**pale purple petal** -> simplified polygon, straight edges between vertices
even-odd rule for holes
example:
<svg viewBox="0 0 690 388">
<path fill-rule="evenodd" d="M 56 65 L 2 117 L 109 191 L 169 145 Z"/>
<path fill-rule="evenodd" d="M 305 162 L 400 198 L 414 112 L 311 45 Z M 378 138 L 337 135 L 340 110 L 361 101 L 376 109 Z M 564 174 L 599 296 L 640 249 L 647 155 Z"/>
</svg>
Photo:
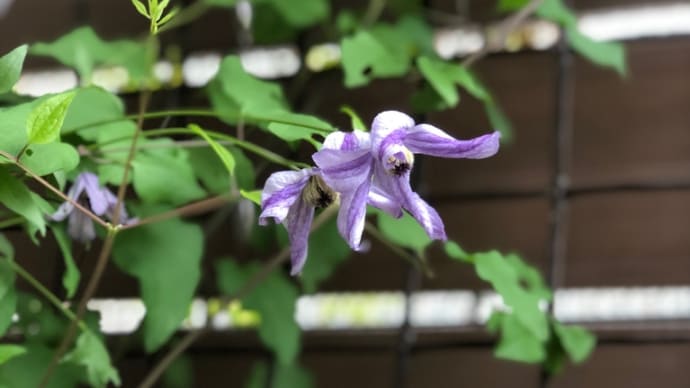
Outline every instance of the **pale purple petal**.
<svg viewBox="0 0 690 388">
<path fill-rule="evenodd" d="M 409 116 L 401 112 L 395 111 L 385 111 L 378 114 L 374 119 L 372 123 L 371 134 L 371 140 L 374 153 L 381 149 L 382 142 L 395 131 L 411 129 L 415 124 L 414 120 Z"/>
<path fill-rule="evenodd" d="M 77 177 L 77 181 L 83 182 L 86 193 L 89 200 L 91 210 L 97 215 L 101 216 L 106 213 L 106 212 L 111 205 L 108 200 L 106 193 L 108 189 L 100 187 L 98 178 L 95 174 L 86 172 L 81 174 Z"/>
<path fill-rule="evenodd" d="M 61 221 L 65 219 L 74 209 L 74 205 L 70 201 L 66 201 L 60 205 L 54 214 L 49 217 L 54 221 Z M 85 185 L 83 180 L 78 177 L 70 188 L 67 193 L 67 197 L 74 201 L 78 201 L 81 195 L 85 189 Z"/>
<path fill-rule="evenodd" d="M 442 220 L 437 212 L 429 205 L 416 193 L 411 189 L 409 181 L 409 171 L 402 175 L 398 176 L 387 173 L 382 166 L 378 165 L 375 168 L 374 182 L 386 193 L 401 204 L 403 208 L 409 212 L 422 226 L 425 230 L 430 238 L 445 241 L 447 238 Z"/>
<path fill-rule="evenodd" d="M 75 211 L 70 216 L 68 220 L 68 233 L 73 239 L 83 243 L 85 243 L 95 239 L 96 235 L 93 220 L 80 211 Z"/>
<path fill-rule="evenodd" d="M 305 169 L 298 171 L 283 171 L 272 174 L 267 180 L 262 193 L 262 212 L 259 218 L 260 225 L 266 225 L 269 218 L 275 218 L 276 223 L 282 223 L 288 215 L 290 207 L 301 197 L 302 191 L 308 182 L 311 175 L 315 173 L 315 169 Z"/>
<path fill-rule="evenodd" d="M 337 224 L 340 233 L 352 249 L 357 251 L 362 250 L 361 241 L 365 223 L 366 213 L 366 206 L 371 180 L 367 179 L 359 186 L 354 190 L 341 193 L 340 206 L 338 215 Z"/>
<path fill-rule="evenodd" d="M 371 205 L 386 212 L 387 213 L 396 218 L 399 218 L 403 216 L 403 212 L 401 207 L 401 203 L 392 198 L 386 193 L 376 185 L 376 182 L 374 182 L 370 189 L 367 202 Z"/>
<path fill-rule="evenodd" d="M 403 140 L 404 145 L 408 147 L 410 151 L 433 156 L 449 158 L 464 158 L 477 159 L 490 157 L 497 153 L 499 146 L 500 133 L 496 132 L 467 140 L 459 140 L 454 138 L 445 132 L 438 128 L 428 124 L 420 124 L 409 130 Z"/>
<path fill-rule="evenodd" d="M 285 222 L 285 226 L 287 230 L 290 242 L 291 258 L 291 275 L 295 275 L 300 273 L 307 259 L 308 247 L 308 239 L 314 214 L 314 207 L 304 201 L 300 198 L 290 206 Z"/>
<path fill-rule="evenodd" d="M 332 149 L 324 149 L 313 154 L 312 158 L 320 170 L 321 175 L 326 183 L 334 190 L 341 193 L 354 191 L 365 182 L 371 180 L 371 171 L 373 160 L 368 149 L 364 149 L 357 151 L 344 151 Z"/>
<path fill-rule="evenodd" d="M 339 131 L 329 134 L 324 141 L 323 146 L 324 149 L 334 149 L 346 151 L 353 151 L 365 148 L 370 148 L 370 137 L 369 133 L 358 130 L 354 130 L 353 132 L 345 132 Z"/>
</svg>

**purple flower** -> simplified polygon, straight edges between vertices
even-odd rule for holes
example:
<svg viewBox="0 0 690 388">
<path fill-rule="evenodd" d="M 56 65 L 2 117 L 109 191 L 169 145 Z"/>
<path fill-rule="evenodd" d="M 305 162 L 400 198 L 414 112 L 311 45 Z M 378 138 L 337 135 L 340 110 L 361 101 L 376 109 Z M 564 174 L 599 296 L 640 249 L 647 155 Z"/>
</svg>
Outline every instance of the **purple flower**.
<svg viewBox="0 0 690 388">
<path fill-rule="evenodd" d="M 92 212 L 98 216 L 105 216 L 109 219 L 112 220 L 117 202 L 117 197 L 110 191 L 106 188 L 99 185 L 98 177 L 94 173 L 85 172 L 78 175 L 73 184 L 67 193 L 69 198 L 91 209 Z M 68 232 L 72 238 L 83 243 L 93 240 L 96 236 L 92 219 L 80 211 L 70 202 L 67 201 L 60 205 L 56 212 L 50 218 L 55 221 L 61 221 L 68 217 Z M 133 221 L 133 219 L 129 219 L 123 205 L 120 209 L 120 217 L 123 223 L 127 223 Z M 85 199 L 82 194 L 86 194 Z"/>
<path fill-rule="evenodd" d="M 317 168 L 310 168 L 296 171 L 283 171 L 272 174 L 267 180 L 262 193 L 262 212 L 259 218 L 259 225 L 266 225 L 269 218 L 273 218 L 276 223 L 283 223 L 287 229 L 291 248 L 291 274 L 295 275 L 301 272 L 307 258 L 308 238 L 316 207 L 323 208 L 328 206 L 335 200 L 337 195 L 323 181 Z"/>
<path fill-rule="evenodd" d="M 439 214 L 411 189 L 409 179 L 414 160 L 414 153 L 450 158 L 486 158 L 495 154 L 499 146 L 499 133 L 497 132 L 468 140 L 458 140 L 430 124 L 415 124 L 412 118 L 402 112 L 386 111 L 377 115 L 373 121 L 370 139 L 366 133 L 356 131 L 351 134 L 335 133 L 328 136 L 324 144 L 328 146 L 313 155 L 313 160 L 320 169 L 324 181 L 335 190 L 341 193 L 341 208 L 338 220 L 339 231 L 353 249 L 359 249 L 367 203 L 383 210 L 396 217 L 402 217 L 402 209 L 409 212 L 423 227 L 431 239 L 447 240 L 444 226 Z"/>
</svg>

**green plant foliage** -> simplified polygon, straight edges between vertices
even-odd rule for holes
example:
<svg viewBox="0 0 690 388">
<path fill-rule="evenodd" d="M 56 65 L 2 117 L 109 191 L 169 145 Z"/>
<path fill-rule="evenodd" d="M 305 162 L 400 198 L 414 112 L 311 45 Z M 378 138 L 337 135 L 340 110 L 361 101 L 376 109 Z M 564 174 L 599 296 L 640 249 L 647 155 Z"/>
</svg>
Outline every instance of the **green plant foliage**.
<svg viewBox="0 0 690 388">
<path fill-rule="evenodd" d="M 89 27 L 80 27 L 50 43 L 37 43 L 31 46 L 29 53 L 35 55 L 52 57 L 61 63 L 75 69 L 84 83 L 89 83 L 94 68 L 99 65 L 108 66 L 122 66 L 126 68 L 132 80 L 141 81 L 148 78 L 150 74 L 149 56 L 145 45 L 128 40 L 104 41 Z"/>
<path fill-rule="evenodd" d="M 17 295 L 14 286 L 16 276 L 13 269 L 7 261 L 13 260 L 13 249 L 9 242 L 3 234 L 0 234 L 0 336 L 4 335 L 12 321 L 12 317 L 15 311 L 17 302 Z"/>
<path fill-rule="evenodd" d="M 51 229 L 61 252 L 65 266 L 65 273 L 63 274 L 62 283 L 66 291 L 67 298 L 72 298 L 77 290 L 80 278 L 80 272 L 76 264 L 72 253 L 71 244 L 68 236 L 65 232 L 63 226 L 53 225 Z"/>
<path fill-rule="evenodd" d="M 152 148 L 138 153 L 133 162 L 133 187 L 143 202 L 154 204 L 166 203 L 173 205 L 178 205 L 203 198 L 206 194 L 197 182 L 196 177 L 189 161 L 189 154 L 183 149 L 171 147 L 172 148 Z M 145 144 L 167 144 L 173 142 L 168 139 L 158 139 L 154 140 L 141 141 Z"/>
<path fill-rule="evenodd" d="M 26 345 L 26 352 L 15 357 L 0 366 L 0 387 L 38 387 L 43 371 L 45 370 L 53 356 L 54 350 L 44 345 L 37 343 L 31 343 Z M 58 388 L 73 387 L 77 386 L 81 379 L 84 372 L 83 368 L 72 363 L 59 363 L 46 388 Z"/>
<path fill-rule="evenodd" d="M 329 16 L 330 10 L 330 4 L 328 0 L 302 0 L 297 2 L 280 0 L 254 0 L 253 2 L 257 4 L 270 4 L 283 18 L 289 25 L 295 28 L 304 28 L 315 24 L 325 20 Z"/>
<path fill-rule="evenodd" d="M 242 196 L 243 197 L 247 199 L 260 206 L 261 204 L 261 195 L 262 191 L 261 190 L 257 190 L 249 191 L 241 190 L 240 192 Z"/>
<path fill-rule="evenodd" d="M 124 118 L 124 106 L 119 97 L 99 87 L 93 86 L 75 89 L 76 93 L 64 120 L 62 132 L 63 135 L 70 134 L 76 131 L 84 140 L 103 142 L 105 136 L 112 137 L 110 129 L 114 124 L 116 126 L 121 123 L 103 123 L 105 122 Z"/>
<path fill-rule="evenodd" d="M 312 374 L 306 369 L 296 364 L 285 365 L 277 364 L 272 374 L 269 374 L 269 369 L 265 362 L 257 362 L 253 367 L 250 373 L 249 377 L 244 386 L 246 388 L 262 388 L 266 387 L 277 388 L 310 388 L 315 386 Z"/>
<path fill-rule="evenodd" d="M 294 319 L 295 311 L 295 304 L 298 297 L 298 292 L 296 288 L 283 273 L 273 272 L 242 299 L 243 307 L 257 311 L 261 317 L 261 322 L 258 328 L 258 334 L 263 343 L 273 351 L 281 364 L 288 365 L 292 363 L 298 354 L 300 346 L 300 329 Z M 219 260 L 216 267 L 218 288 L 226 295 L 232 295 L 236 292 L 260 269 L 256 263 L 245 265 L 240 265 L 231 260 Z"/>
<path fill-rule="evenodd" d="M 73 351 L 65 355 L 64 362 L 71 362 L 75 364 L 85 366 L 87 373 L 87 381 L 95 387 L 105 387 L 107 383 L 112 383 L 117 386 L 121 385 L 119 374 L 113 367 L 107 350 L 104 344 L 100 338 L 89 330 L 82 332 L 78 338 L 75 347 Z"/>
<path fill-rule="evenodd" d="M 440 59 L 427 56 L 417 58 L 417 65 L 420 71 L 435 92 L 422 97 L 424 100 L 433 99 L 439 96 L 443 103 L 423 101 L 421 108 L 427 110 L 441 110 L 456 106 L 461 99 L 456 86 L 461 87 L 475 98 L 483 103 L 491 125 L 502 134 L 503 140 L 507 140 L 511 137 L 512 129 L 510 123 L 503 113 L 488 90 L 474 74 L 461 65 L 444 61 Z"/>
<path fill-rule="evenodd" d="M 31 224 L 43 235 L 45 235 L 46 226 L 46 222 L 40 209 L 32 197 L 31 192 L 23 183 L 12 175 L 4 168 L 0 167 L 0 202 L 9 209 L 25 218 Z"/>
<path fill-rule="evenodd" d="M 428 236 L 420 224 L 410 215 L 406 212 L 400 220 L 394 218 L 382 211 L 376 210 L 378 217 L 378 226 L 381 232 L 390 241 L 400 246 L 414 250 L 418 255 L 423 256 L 424 251 L 432 241 Z"/>
<path fill-rule="evenodd" d="M 237 188 L 249 190 L 255 188 L 255 173 L 253 164 L 241 150 L 235 147 L 229 146 L 223 146 L 232 156 L 235 162 L 235 174 L 232 181 L 225 166 L 219 159 L 216 153 L 211 148 L 193 148 L 188 150 L 189 155 L 189 159 L 195 173 L 206 190 L 212 193 L 217 194 L 227 193 L 236 184 Z"/>
<path fill-rule="evenodd" d="M 80 159 L 78 152 L 73 146 L 67 143 L 57 142 L 43 144 L 33 144 L 29 146 L 20 158 L 20 162 L 31 170 L 35 174 L 41 176 L 52 174 L 59 171 L 66 173 L 72 171 L 78 166 Z"/>
<path fill-rule="evenodd" d="M 116 264 L 125 272 L 139 279 L 141 293 L 147 312 L 143 325 L 144 343 L 145 349 L 150 352 L 156 350 L 168 340 L 186 316 L 200 278 L 200 263 L 203 247 L 203 235 L 200 227 L 177 219 L 172 219 L 167 221 L 143 226 L 136 229 L 122 232 L 117 238 L 113 250 L 113 256 Z M 141 209 L 137 214 L 147 214 L 146 209 Z"/>
<path fill-rule="evenodd" d="M 0 126 L 0 149 L 14 155 L 18 154 L 21 149 L 26 145 L 28 140 L 26 128 L 27 118 L 29 114 L 38 101 L 32 101 L 6 108 L 0 108 L 0 120 L 2 120 L 3 125 Z"/>
<path fill-rule="evenodd" d="M 52 142 L 59 139 L 61 129 L 67 111 L 76 93 L 71 91 L 65 93 L 59 94 L 46 99 L 36 106 L 29 114 L 27 120 L 27 138 L 29 144 L 43 144 Z"/>
<path fill-rule="evenodd" d="M 501 334 L 501 338 L 495 349 L 495 355 L 500 358 L 527 363 L 540 363 L 544 361 L 546 356 L 545 345 L 544 341 L 538 338 L 519 320 L 515 314 L 494 313 L 492 317 L 494 328 L 500 330 Z"/>
<path fill-rule="evenodd" d="M 55 314 L 53 308 L 47 303 L 33 295 L 22 292 L 17 292 L 16 312 L 19 316 L 19 320 L 16 324 L 22 331 L 26 339 L 26 343 L 34 343 L 53 344 L 64 336 L 64 330 L 66 329 L 67 323 L 64 318 Z"/>
<path fill-rule="evenodd" d="M 445 252 L 450 258 L 461 261 L 471 263 L 471 259 L 470 255 L 461 248 L 456 242 L 452 241 L 448 241 L 444 246 Z"/>
<path fill-rule="evenodd" d="M 190 124 L 188 128 L 201 137 L 207 142 L 218 157 L 222 162 L 226 169 L 229 175 L 233 175 L 235 167 L 235 162 L 234 158 L 230 152 L 207 134 L 202 128 L 194 124 Z"/>
<path fill-rule="evenodd" d="M 16 48 L 4 56 L 0 57 L 0 93 L 5 93 L 11 90 L 12 88 L 18 80 L 20 76 L 26 54 L 28 49 L 28 45 L 23 45 Z"/>
<path fill-rule="evenodd" d="M 342 106 L 339 110 L 349 116 L 351 121 L 351 130 L 355 130 L 368 131 L 368 125 L 367 127 L 359 116 L 354 110 L 354 109 L 348 106 Z"/>
<path fill-rule="evenodd" d="M 554 320 L 552 323 L 553 330 L 563 348 L 567 353 L 571 360 L 576 363 L 580 363 L 587 359 L 594 349 L 596 342 L 596 337 L 586 329 L 580 326 L 570 325 L 564 325 Z"/>
<path fill-rule="evenodd" d="M 13 358 L 26 353 L 26 349 L 24 346 L 14 345 L 0 345 L 0 366 Z"/>
<path fill-rule="evenodd" d="M 350 254 L 350 249 L 340 235 L 337 228 L 337 221 L 334 219 L 327 222 L 320 228 L 311 233 L 309 240 L 308 253 L 307 261 L 299 278 L 306 293 L 311 293 L 316 292 L 319 283 L 329 278 L 336 269 Z"/>
<path fill-rule="evenodd" d="M 624 46 L 618 43 L 604 42 L 595 41 L 579 32 L 576 28 L 568 28 L 566 33 L 570 45 L 580 54 L 588 59 L 593 63 L 602 66 L 613 68 L 622 76 L 626 75 L 627 71 L 626 58 L 626 52 Z"/>
<path fill-rule="evenodd" d="M 547 341 L 549 334 L 547 315 L 539 309 L 539 301 L 546 299 L 542 287 L 528 283 L 532 280 L 533 271 L 524 271 L 529 266 L 523 266 L 521 260 L 515 255 L 504 256 L 495 251 L 481 253 L 476 253 L 471 256 L 478 276 L 491 284 L 494 289 L 501 295 L 505 304 L 512 309 L 512 313 L 524 328 L 540 341 Z"/>
<path fill-rule="evenodd" d="M 167 368 L 163 377 L 164 388 L 188 388 L 194 386 L 194 370 L 192 360 L 190 356 L 181 355 Z"/>
</svg>

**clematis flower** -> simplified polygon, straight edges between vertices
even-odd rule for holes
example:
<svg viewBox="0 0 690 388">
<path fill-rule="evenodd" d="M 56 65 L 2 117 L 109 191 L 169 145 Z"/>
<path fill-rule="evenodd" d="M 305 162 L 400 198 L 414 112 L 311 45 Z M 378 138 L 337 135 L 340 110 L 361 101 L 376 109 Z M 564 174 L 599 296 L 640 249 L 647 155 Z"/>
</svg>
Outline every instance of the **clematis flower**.
<svg viewBox="0 0 690 388">
<path fill-rule="evenodd" d="M 267 180 L 262 193 L 262 212 L 259 218 L 259 225 L 266 225 L 269 218 L 273 218 L 276 223 L 283 223 L 287 230 L 290 243 L 291 257 L 291 275 L 295 275 L 301 272 L 307 258 L 308 238 L 316 208 L 324 208 L 330 205 L 338 195 L 324 183 L 318 168 L 308 168 L 297 171 L 282 171 L 272 174 Z"/>
<path fill-rule="evenodd" d="M 93 213 L 99 216 L 105 216 L 109 219 L 112 220 L 117 202 L 117 197 L 108 189 L 99 185 L 98 177 L 94 173 L 85 172 L 78 175 L 73 184 L 67 193 L 69 198 L 91 209 Z M 68 222 L 68 233 L 74 239 L 83 243 L 89 242 L 96 237 L 95 230 L 92 219 L 78 210 L 71 202 L 67 201 L 60 205 L 56 212 L 50 218 L 54 221 L 61 221 L 69 217 Z M 123 223 L 128 223 L 135 219 L 129 219 L 123 205 L 121 205 L 120 212 L 120 217 Z"/>
<path fill-rule="evenodd" d="M 440 129 L 428 124 L 416 124 L 410 116 L 396 111 L 384 111 L 374 118 L 369 139 L 364 132 L 356 131 L 351 134 L 330 134 L 325 143 L 334 143 L 313 155 L 313 160 L 321 170 L 324 181 L 342 195 L 338 226 L 340 232 L 354 250 L 360 245 L 367 203 L 383 210 L 395 217 L 401 217 L 403 209 L 410 213 L 423 227 L 431 239 L 447 240 L 443 223 L 437 212 L 412 190 L 409 181 L 415 153 L 448 158 L 467 158 L 476 159 L 490 157 L 498 151 L 500 134 L 496 132 L 468 140 L 458 140 Z M 343 199 L 349 196 L 349 202 Z M 359 141 L 354 147 L 355 139 Z"/>
</svg>

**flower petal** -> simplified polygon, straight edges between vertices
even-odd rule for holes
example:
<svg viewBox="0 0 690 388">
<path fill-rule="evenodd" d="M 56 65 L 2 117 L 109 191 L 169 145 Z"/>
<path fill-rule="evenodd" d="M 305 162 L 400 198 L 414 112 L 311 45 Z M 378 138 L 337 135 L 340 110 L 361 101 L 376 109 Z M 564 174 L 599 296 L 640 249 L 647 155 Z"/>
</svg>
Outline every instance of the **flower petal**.
<svg viewBox="0 0 690 388">
<path fill-rule="evenodd" d="M 341 193 L 340 207 L 338 215 L 337 224 L 340 233 L 352 249 L 358 251 L 362 250 L 361 241 L 365 223 L 367 200 L 371 184 L 371 180 L 366 180 L 354 190 Z"/>
<path fill-rule="evenodd" d="M 308 182 L 310 176 L 314 174 L 314 169 L 309 168 L 298 171 L 283 171 L 272 174 L 267 180 L 262 193 L 262 212 L 259 218 L 259 222 L 262 226 L 267 224 L 267 218 L 275 218 L 276 222 L 282 223 L 288 215 L 289 209 L 301 195 L 303 189 Z"/>
<path fill-rule="evenodd" d="M 382 166 L 376 165 L 375 170 L 374 181 L 379 185 L 382 190 L 395 200 L 402 204 L 402 207 L 410 213 L 422 226 L 431 238 L 445 241 L 447 238 L 442 220 L 437 212 L 429 205 L 416 193 L 411 189 L 409 181 L 410 171 L 398 176 L 387 173 Z"/>
<path fill-rule="evenodd" d="M 92 173 L 85 172 L 85 173 L 80 173 L 76 180 L 83 183 L 90 205 L 91 210 L 98 216 L 105 214 L 108 209 L 113 205 L 108 200 L 108 196 L 104 193 L 110 191 L 106 188 L 102 188 L 99 184 L 98 176 Z"/>
<path fill-rule="evenodd" d="M 291 275 L 295 275 L 300 273 L 307 259 L 308 247 L 308 239 L 314 214 L 314 207 L 308 204 L 300 198 L 291 205 L 285 223 L 287 229 L 290 242 L 291 258 Z"/>
<path fill-rule="evenodd" d="M 83 243 L 85 243 L 95 239 L 96 235 L 93 221 L 86 215 L 79 211 L 75 211 L 70 216 L 68 222 L 68 233 L 73 239 Z"/>
<path fill-rule="evenodd" d="M 375 184 L 371 185 L 368 197 L 368 203 L 373 206 L 384 211 L 394 217 L 399 218 L 403 216 L 402 206 L 400 202 L 392 198 L 381 189 L 377 186 L 376 182 L 373 183 Z"/>
<path fill-rule="evenodd" d="M 324 149 L 334 149 L 346 151 L 353 151 L 365 148 L 370 149 L 370 135 L 366 132 L 358 130 L 354 130 L 353 132 L 347 132 L 339 131 L 329 134 L 324 141 L 323 146 Z"/>
<path fill-rule="evenodd" d="M 49 217 L 54 221 L 61 221 L 65 219 L 74 210 L 74 206 L 70 201 L 66 201 L 60 205 L 54 214 Z M 74 201 L 78 201 L 81 195 L 85 189 L 85 185 L 83 180 L 77 177 L 67 193 L 67 197 Z"/>
<path fill-rule="evenodd" d="M 321 175 L 326 183 L 334 190 L 341 193 L 354 191 L 366 181 L 371 181 L 371 169 L 373 160 L 368 149 L 364 149 L 356 151 L 344 151 L 332 149 L 323 149 L 312 155 L 312 158 L 320 170 Z"/>
<path fill-rule="evenodd" d="M 409 115 L 396 111 L 385 111 L 378 114 L 373 121 L 371 131 L 371 140 L 374 153 L 381 149 L 381 143 L 390 135 L 394 132 L 400 130 L 406 130 L 414 127 L 415 123 L 413 119 Z"/>
<path fill-rule="evenodd" d="M 408 131 L 403 141 L 410 151 L 433 156 L 449 158 L 466 158 L 477 159 L 490 157 L 497 153 L 499 146 L 500 133 L 496 132 L 467 140 L 459 140 L 454 138 L 445 132 L 438 128 L 428 124 L 421 124 L 414 127 Z"/>
</svg>

